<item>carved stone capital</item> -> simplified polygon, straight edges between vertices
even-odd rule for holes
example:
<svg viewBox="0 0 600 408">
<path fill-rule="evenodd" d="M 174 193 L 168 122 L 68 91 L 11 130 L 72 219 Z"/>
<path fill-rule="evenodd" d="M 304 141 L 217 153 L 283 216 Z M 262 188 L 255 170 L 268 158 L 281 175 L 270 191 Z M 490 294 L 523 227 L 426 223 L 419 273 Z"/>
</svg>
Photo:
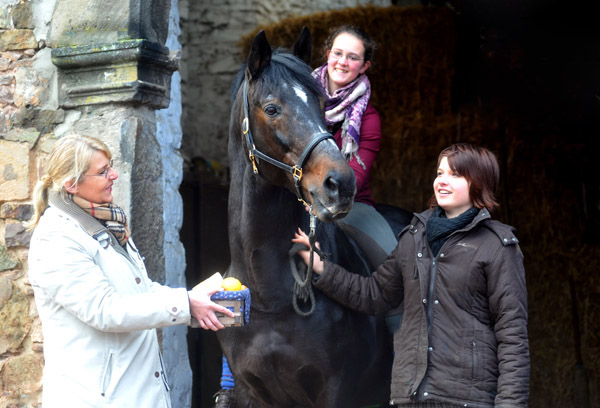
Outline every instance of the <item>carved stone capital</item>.
<svg viewBox="0 0 600 408">
<path fill-rule="evenodd" d="M 87 105 L 124 102 L 131 102 L 149 105 L 156 109 L 168 108 L 170 100 L 170 91 L 171 75 L 178 68 L 179 56 L 178 52 L 170 53 L 168 48 L 160 44 L 141 39 L 133 39 L 101 44 L 56 48 L 52 50 L 52 61 L 58 68 L 59 105 L 64 108 L 70 108 Z"/>
</svg>

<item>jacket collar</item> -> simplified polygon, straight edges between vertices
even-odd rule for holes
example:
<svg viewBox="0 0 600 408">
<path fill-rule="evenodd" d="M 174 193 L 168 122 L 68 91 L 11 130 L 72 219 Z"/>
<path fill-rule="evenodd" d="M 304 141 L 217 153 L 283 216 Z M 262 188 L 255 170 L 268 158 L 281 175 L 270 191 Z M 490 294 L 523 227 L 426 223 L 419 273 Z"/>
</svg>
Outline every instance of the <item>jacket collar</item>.
<svg viewBox="0 0 600 408">
<path fill-rule="evenodd" d="M 461 231 L 467 231 L 473 229 L 477 225 L 484 221 L 484 220 L 491 219 L 491 216 L 489 212 L 486 208 L 481 208 L 470 224 L 461 229 Z M 423 224 L 421 228 L 425 226 L 429 218 L 433 215 L 433 211 L 431 208 L 420 213 L 414 213 L 415 217 Z M 413 234 L 417 231 L 414 225 L 410 225 L 408 228 Z"/>
<path fill-rule="evenodd" d="M 102 233 L 109 230 L 95 218 L 86 212 L 71 200 L 67 199 L 60 193 L 53 190 L 49 192 L 49 204 L 54 207 L 62 211 L 77 221 L 87 233 L 96 239 Z"/>
<path fill-rule="evenodd" d="M 127 257 L 129 257 L 128 253 L 118 242 L 112 233 L 101 223 L 97 219 L 93 217 L 72 201 L 63 197 L 63 195 L 56 191 L 49 191 L 49 204 L 63 212 L 78 222 L 86 232 L 96 240 L 105 248 L 110 244 L 116 251 Z"/>
</svg>

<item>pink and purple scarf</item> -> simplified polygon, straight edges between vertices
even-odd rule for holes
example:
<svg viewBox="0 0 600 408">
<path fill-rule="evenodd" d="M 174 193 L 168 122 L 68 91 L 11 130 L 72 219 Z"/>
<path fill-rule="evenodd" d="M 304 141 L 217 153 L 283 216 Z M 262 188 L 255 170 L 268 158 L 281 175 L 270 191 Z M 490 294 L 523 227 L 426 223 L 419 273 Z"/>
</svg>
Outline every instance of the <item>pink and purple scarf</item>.
<svg viewBox="0 0 600 408">
<path fill-rule="evenodd" d="M 354 157 L 361 166 L 366 167 L 357 153 L 360 139 L 360 132 L 362 117 L 367 108 L 371 93 L 371 87 L 367 76 L 363 74 L 358 76 L 356 79 L 344 87 L 337 90 L 330 96 L 328 89 L 328 82 L 327 63 L 313 71 L 312 75 L 320 84 L 326 96 L 325 109 L 325 116 L 327 125 L 331 126 L 342 121 L 342 145 L 341 150 L 348 161 Z"/>
</svg>

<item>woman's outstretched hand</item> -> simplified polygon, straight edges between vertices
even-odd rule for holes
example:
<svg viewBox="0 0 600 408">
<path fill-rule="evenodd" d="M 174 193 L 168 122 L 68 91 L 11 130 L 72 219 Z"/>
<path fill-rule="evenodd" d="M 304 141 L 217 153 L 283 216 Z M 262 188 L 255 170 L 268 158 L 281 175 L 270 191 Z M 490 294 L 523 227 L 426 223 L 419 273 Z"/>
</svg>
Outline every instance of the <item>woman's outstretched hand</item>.
<svg viewBox="0 0 600 408">
<path fill-rule="evenodd" d="M 208 330 L 217 331 L 226 327 L 218 320 L 218 318 L 215 313 L 219 312 L 230 317 L 234 317 L 233 312 L 226 308 L 211 301 L 210 297 L 220 289 L 212 288 L 199 287 L 187 292 L 188 293 L 190 304 L 190 310 L 193 317 L 197 319 L 201 328 Z"/>
<path fill-rule="evenodd" d="M 299 227 L 297 233 L 296 231 L 295 236 L 291 242 L 303 244 L 310 248 L 310 243 L 309 238 Z M 313 271 L 319 275 L 323 272 L 324 268 L 324 264 L 317 252 L 314 252 L 313 263 Z M 308 265 L 310 258 L 310 254 L 309 250 L 302 250 L 298 252 L 306 264 Z M 320 248 L 319 243 L 315 243 L 316 247 Z"/>
</svg>

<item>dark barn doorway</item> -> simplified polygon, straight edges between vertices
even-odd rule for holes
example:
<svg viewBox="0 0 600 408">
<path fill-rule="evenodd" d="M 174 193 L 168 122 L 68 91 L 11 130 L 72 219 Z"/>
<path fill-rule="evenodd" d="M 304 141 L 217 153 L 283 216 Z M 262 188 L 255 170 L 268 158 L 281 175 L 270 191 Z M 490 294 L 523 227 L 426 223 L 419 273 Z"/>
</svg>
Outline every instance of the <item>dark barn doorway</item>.
<svg viewBox="0 0 600 408">
<path fill-rule="evenodd" d="M 180 235 L 186 254 L 186 281 L 189 289 L 216 272 L 224 273 L 229 264 L 229 251 L 227 227 L 227 207 L 228 185 L 205 165 L 201 158 L 193 161 L 197 165 L 192 165 L 184 171 L 184 177 L 180 188 L 184 209 L 184 217 Z M 212 407 L 214 402 L 212 396 L 219 388 L 221 360 L 221 351 L 214 332 L 189 328 L 188 333 L 188 348 L 190 364 L 193 374 L 192 397 L 192 408 L 204 408 Z"/>
</svg>

